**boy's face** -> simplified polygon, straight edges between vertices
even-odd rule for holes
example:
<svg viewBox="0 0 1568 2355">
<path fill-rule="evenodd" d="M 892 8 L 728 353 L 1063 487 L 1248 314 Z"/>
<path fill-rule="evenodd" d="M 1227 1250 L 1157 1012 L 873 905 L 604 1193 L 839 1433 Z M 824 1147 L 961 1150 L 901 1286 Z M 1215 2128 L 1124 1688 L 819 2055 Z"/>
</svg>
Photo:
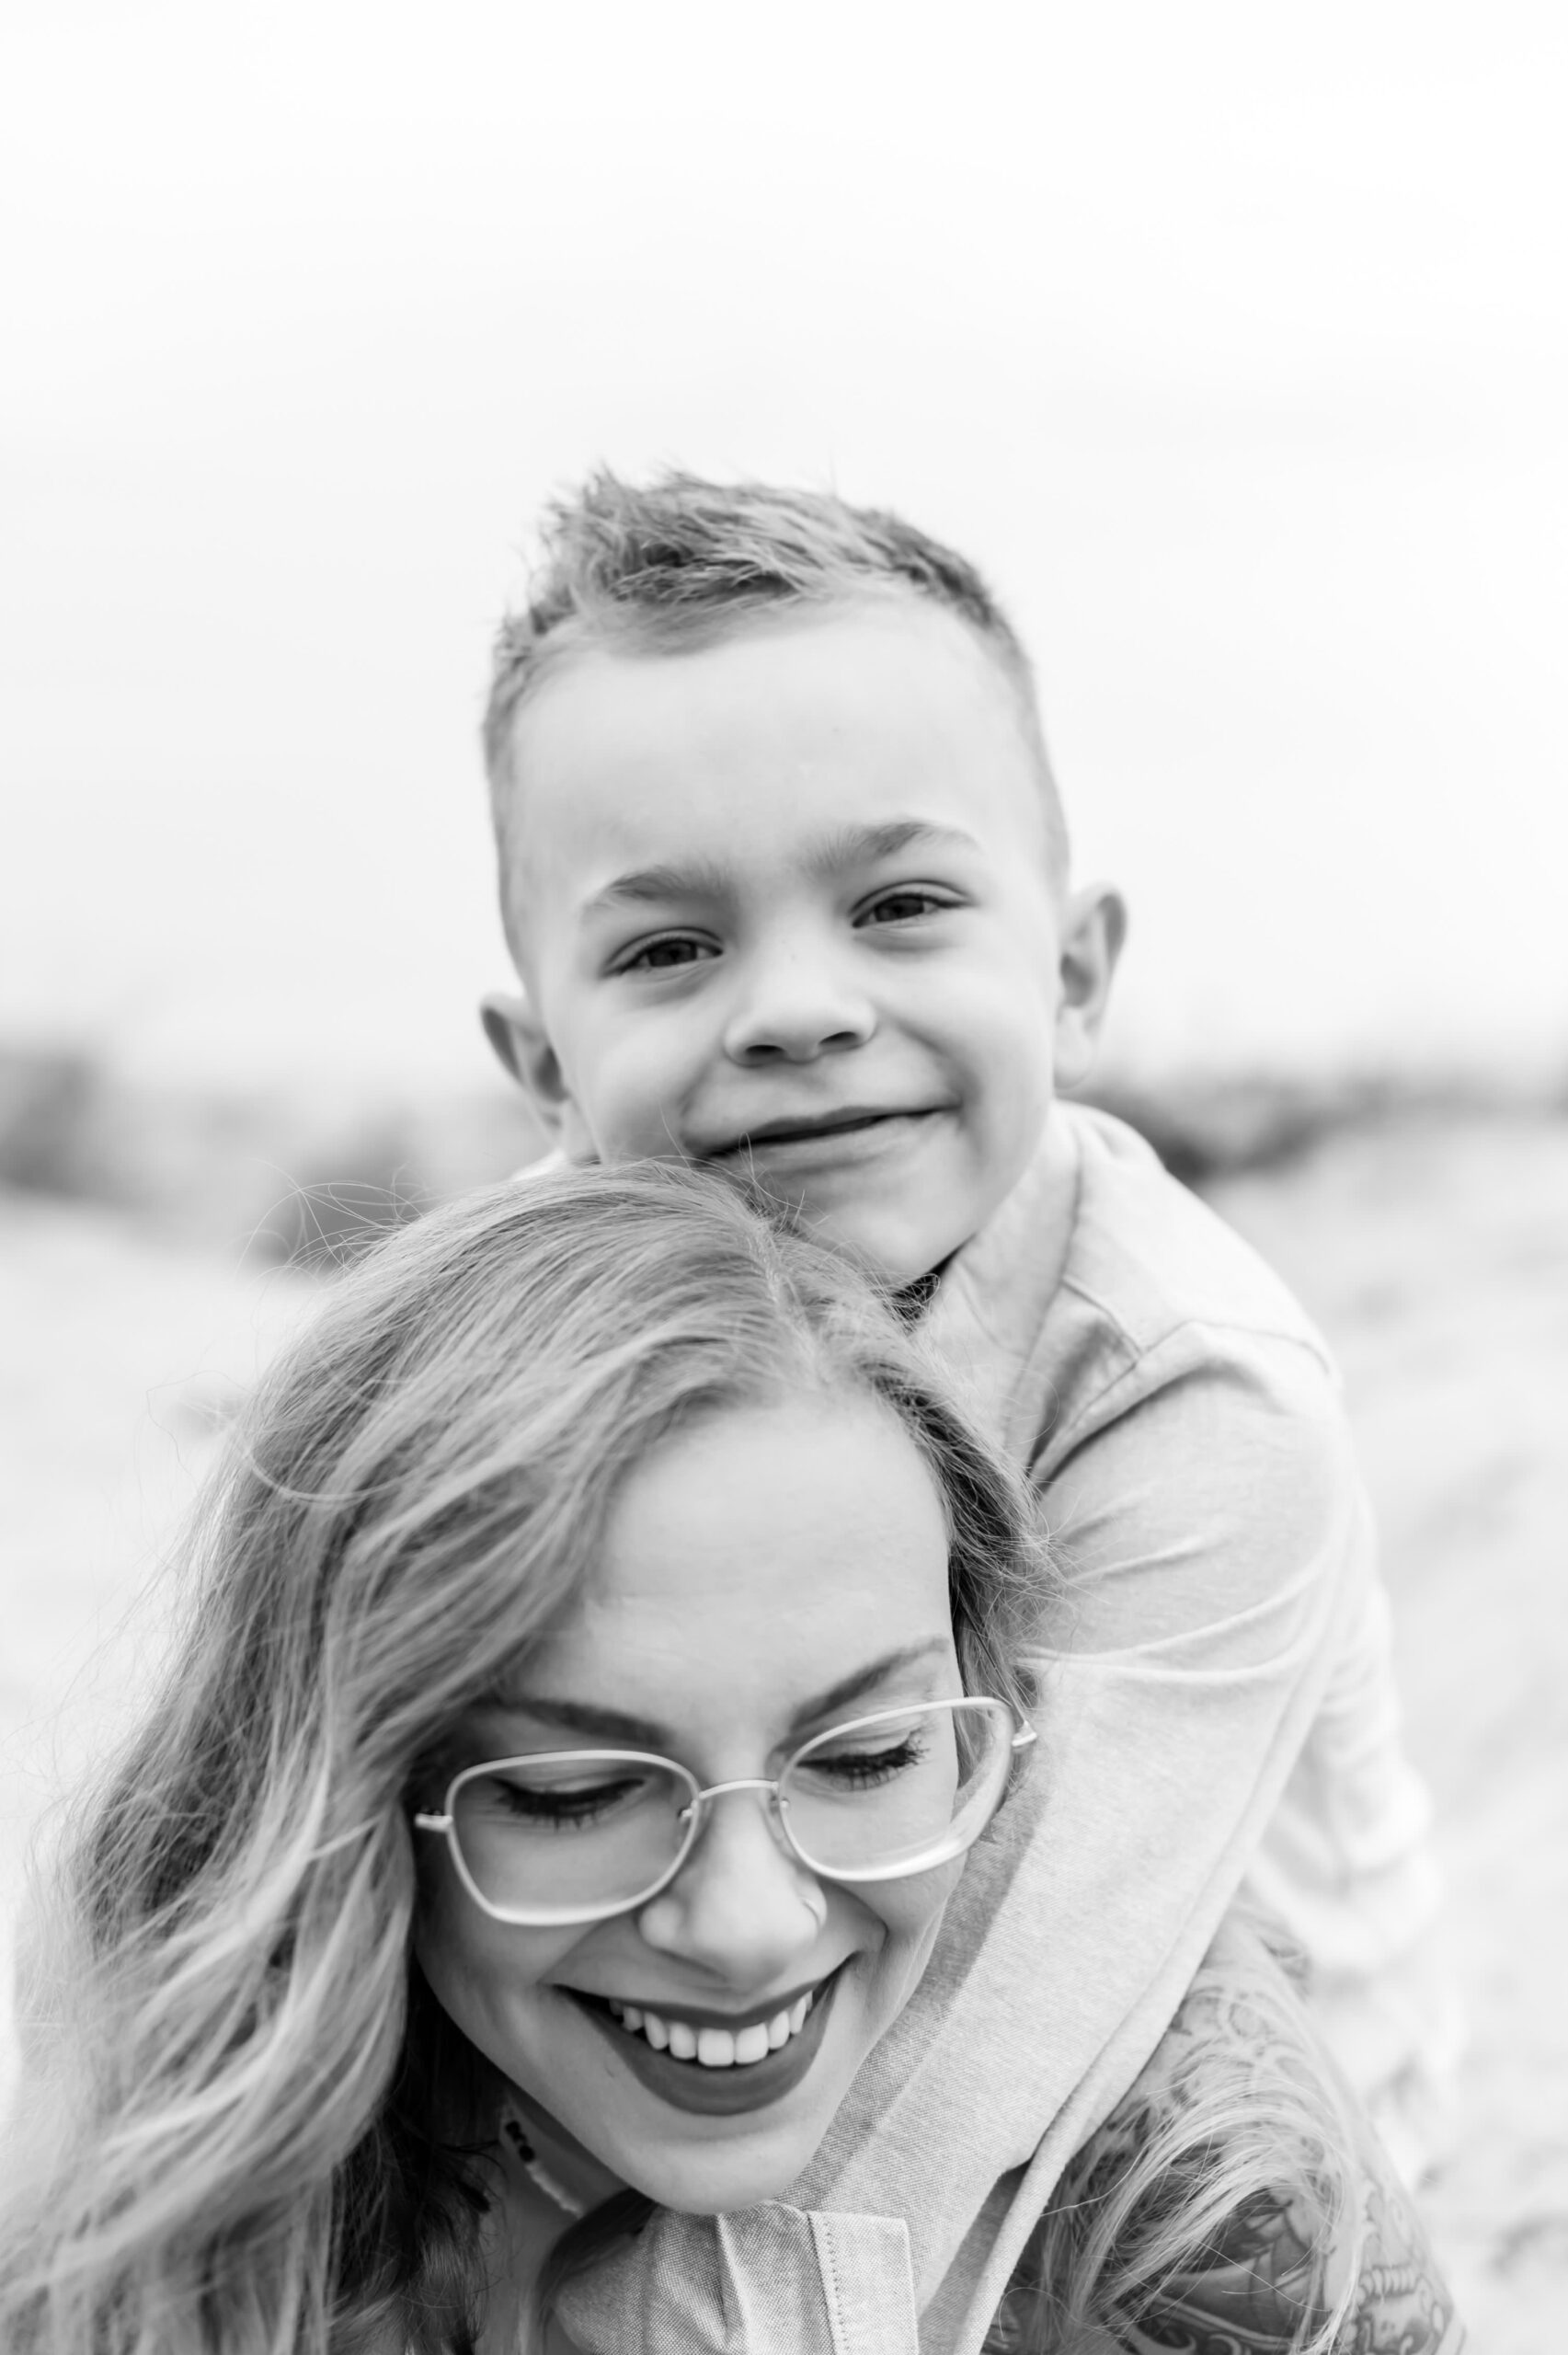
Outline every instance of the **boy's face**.
<svg viewBox="0 0 1568 2355">
<path fill-rule="evenodd" d="M 975 1232 L 1023 1172 L 1038 1139 L 1057 1075 L 1082 1076 L 1119 932 L 1119 910 L 1103 895 L 1065 908 L 1048 867 L 1042 791 L 1009 685 L 983 645 L 953 615 L 893 598 L 756 625 L 711 647 L 673 656 L 584 651 L 542 684 L 517 720 L 515 867 L 506 883 L 525 948 L 527 999 L 493 1002 L 487 1026 L 568 1154 L 613 1161 L 646 1155 L 715 1162 L 745 1172 L 897 1283 L 931 1269 Z"/>
</svg>

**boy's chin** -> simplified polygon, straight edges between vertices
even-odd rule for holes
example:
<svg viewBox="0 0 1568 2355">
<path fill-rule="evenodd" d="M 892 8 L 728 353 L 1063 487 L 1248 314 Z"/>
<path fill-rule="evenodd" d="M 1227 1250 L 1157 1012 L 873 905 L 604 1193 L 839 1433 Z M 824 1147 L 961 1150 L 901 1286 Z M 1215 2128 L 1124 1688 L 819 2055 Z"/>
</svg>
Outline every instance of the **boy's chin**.
<svg viewBox="0 0 1568 2355">
<path fill-rule="evenodd" d="M 894 1216 L 880 1207 L 831 1204 L 819 1206 L 808 1201 L 794 1204 L 811 1231 L 848 1253 L 882 1283 L 897 1290 L 909 1286 L 938 1268 L 970 1237 L 980 1222 L 956 1209 L 946 1218 L 916 1212 Z"/>
</svg>

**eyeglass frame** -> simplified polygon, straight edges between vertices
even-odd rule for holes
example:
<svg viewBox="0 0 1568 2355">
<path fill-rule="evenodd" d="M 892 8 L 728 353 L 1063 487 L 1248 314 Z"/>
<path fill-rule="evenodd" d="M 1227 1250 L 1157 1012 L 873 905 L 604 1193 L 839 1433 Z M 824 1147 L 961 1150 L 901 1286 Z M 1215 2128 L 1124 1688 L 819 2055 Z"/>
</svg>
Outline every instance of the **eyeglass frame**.
<svg viewBox="0 0 1568 2355">
<path fill-rule="evenodd" d="M 939 1841 L 912 1860 L 850 1871 L 823 1867 L 805 1853 L 788 1826 L 789 1807 L 779 1787 L 802 1757 L 822 1743 L 882 1724 L 971 1707 L 1002 1711 L 1013 1723 L 1008 1748 L 1013 1761 L 1037 1740 L 1037 1731 L 1013 1706 L 992 1695 L 967 1694 L 876 1712 L 832 1726 L 798 1746 L 773 1777 L 738 1777 L 704 1788 L 686 1766 L 658 1753 L 619 1749 L 538 1752 L 484 1761 L 460 1770 L 448 1784 L 441 1811 L 413 1811 L 412 1827 L 444 1836 L 457 1875 L 468 1895 L 488 1917 L 509 1926 L 541 1928 L 587 1926 L 646 1906 L 672 1884 L 694 1852 L 711 1801 L 734 1790 L 766 1792 L 765 1814 L 783 1849 L 817 1878 L 837 1885 L 869 1885 L 912 1878 L 965 1855 L 989 1826 L 1007 1792 L 1012 1765 L 1001 1779 L 989 1814 L 964 1836 Z M 668 1769 L 692 1794 L 676 1817 L 686 1828 L 675 1857 L 651 1884 L 631 1898 L 590 1908 L 517 1910 L 498 1905 L 482 1893 L 463 1853 L 454 1814 L 454 1798 L 465 1783 L 509 1766 L 613 1762 Z"/>
</svg>

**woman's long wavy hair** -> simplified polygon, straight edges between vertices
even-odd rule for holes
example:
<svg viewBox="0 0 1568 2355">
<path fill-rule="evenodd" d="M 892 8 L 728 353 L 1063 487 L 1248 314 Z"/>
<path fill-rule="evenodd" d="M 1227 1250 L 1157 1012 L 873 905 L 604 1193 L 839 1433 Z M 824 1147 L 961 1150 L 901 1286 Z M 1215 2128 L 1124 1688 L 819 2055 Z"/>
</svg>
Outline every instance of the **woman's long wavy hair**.
<svg viewBox="0 0 1568 2355">
<path fill-rule="evenodd" d="M 1366 2168 L 1368 2131 L 1329 2060 L 1303 2004 L 1304 1959 L 1268 1916 L 1242 1900 L 1227 1914 L 1150 2065 L 1060 2176 L 986 2346 L 1018 2355 L 1070 2355 L 1070 2350 L 1137 2342 L 1193 2349 L 1265 2348 L 1281 2355 L 1343 2355 L 1367 2246 Z"/>
<path fill-rule="evenodd" d="M 484 2306 L 482 2149 L 495 2131 L 498 2083 L 437 2006 L 409 1958 L 416 1889 L 408 1798 L 455 1718 L 568 1609 L 593 1565 L 618 1481 L 678 1425 L 728 1406 L 805 1393 L 870 1395 L 897 1415 L 933 1474 L 949 1519 L 953 1624 L 965 1684 L 1024 1705 L 1022 1629 L 1042 1599 L 1042 1561 L 1026 1496 L 958 1417 L 896 1315 L 842 1259 L 697 1173 L 655 1166 L 538 1179 L 482 1193 L 395 1235 L 341 1281 L 251 1403 L 189 1538 L 192 1593 L 184 1631 L 135 1735 L 78 1811 L 42 1909 L 23 2007 L 24 2074 L 0 2231 L 0 2343 L 17 2355 L 294 2355 L 471 2349 Z"/>
</svg>

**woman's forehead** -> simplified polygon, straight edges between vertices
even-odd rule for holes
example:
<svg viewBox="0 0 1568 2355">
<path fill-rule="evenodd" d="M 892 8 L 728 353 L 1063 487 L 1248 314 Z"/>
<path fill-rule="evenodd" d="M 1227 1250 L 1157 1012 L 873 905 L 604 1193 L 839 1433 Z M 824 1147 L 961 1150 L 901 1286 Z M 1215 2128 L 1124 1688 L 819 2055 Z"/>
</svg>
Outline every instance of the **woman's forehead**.
<svg viewBox="0 0 1568 2355">
<path fill-rule="evenodd" d="M 601 1553 L 575 1604 L 506 1683 L 509 1706 L 548 1697 L 647 1716 L 650 1694 L 663 1697 L 658 1714 L 713 1708 L 716 1696 L 784 1717 L 887 1658 L 921 1647 L 951 1656 L 946 1524 L 941 1496 L 921 1453 L 891 1411 L 872 1398 L 834 1396 L 729 1409 L 674 1434 L 625 1476 L 607 1521 Z"/>
<path fill-rule="evenodd" d="M 567 1663 L 543 1661 L 512 1686 L 499 1688 L 471 1712 L 465 1728 L 469 1747 L 498 1756 L 518 1750 L 590 1746 L 681 1753 L 692 1736 L 730 1722 L 745 1737 L 763 1736 L 767 1746 L 886 1707 L 945 1695 L 956 1690 L 956 1658 L 951 1637 L 946 1632 L 887 1645 L 818 1685 L 795 1690 L 776 1676 L 777 1661 L 766 1662 L 755 1681 L 743 1675 L 688 1695 L 668 1678 L 635 1677 L 632 1707 L 612 1705 L 601 1694 L 602 1676 L 590 1670 L 579 1691 L 567 1690 Z"/>
<path fill-rule="evenodd" d="M 884 1401 L 864 1393 L 837 1391 L 728 1407 L 675 1431 L 625 1475 L 607 1517 L 601 1553 L 586 1602 L 601 1607 L 611 1600 L 694 1602 L 704 1591 L 715 1603 L 742 1587 L 756 1608 L 785 1608 L 822 1576 L 855 1586 L 858 1575 L 917 1579 L 921 1559 L 934 1555 L 946 1563 L 945 1516 L 933 1475 L 907 1429 Z"/>
</svg>

